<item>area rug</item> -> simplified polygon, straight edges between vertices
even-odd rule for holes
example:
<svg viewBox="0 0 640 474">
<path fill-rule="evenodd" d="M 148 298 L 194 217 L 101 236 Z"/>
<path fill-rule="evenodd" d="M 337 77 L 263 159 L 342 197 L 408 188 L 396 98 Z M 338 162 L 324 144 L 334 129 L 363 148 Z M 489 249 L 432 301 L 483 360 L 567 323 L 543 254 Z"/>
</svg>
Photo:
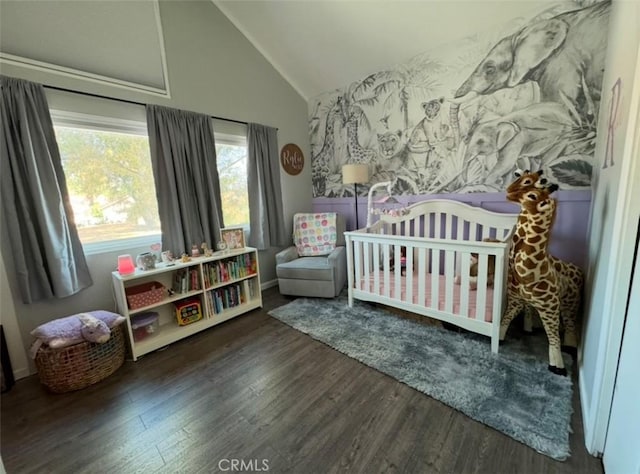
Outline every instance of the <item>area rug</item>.
<svg viewBox="0 0 640 474">
<path fill-rule="evenodd" d="M 461 333 L 405 319 L 374 305 L 356 301 L 353 308 L 348 308 L 346 296 L 333 299 L 300 298 L 269 312 L 271 316 L 349 356 L 404 383 L 556 460 L 565 460 L 569 455 L 569 437 L 572 408 L 572 384 L 570 375 L 566 377 L 555 375 L 547 370 L 547 345 L 544 333 L 508 338 L 501 344 L 499 354 L 491 354 L 489 337 L 468 333 Z M 565 356 L 565 365 L 571 372 L 571 359 Z"/>
</svg>

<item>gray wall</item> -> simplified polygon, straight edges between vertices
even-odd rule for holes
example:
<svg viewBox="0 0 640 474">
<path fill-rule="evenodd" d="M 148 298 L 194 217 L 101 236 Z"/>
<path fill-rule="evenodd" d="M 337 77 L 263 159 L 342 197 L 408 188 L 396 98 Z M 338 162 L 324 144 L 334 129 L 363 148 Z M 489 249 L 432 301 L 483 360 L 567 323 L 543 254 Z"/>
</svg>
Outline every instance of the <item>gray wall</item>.
<svg viewBox="0 0 640 474">
<path fill-rule="evenodd" d="M 1 74 L 47 84 L 147 103 L 152 103 L 245 121 L 260 123 L 278 128 L 279 146 L 292 142 L 299 145 L 305 156 L 309 156 L 309 146 L 306 102 L 282 77 L 210 1 L 161 1 L 160 8 L 171 94 L 169 99 L 28 68 L 2 64 Z M 114 308 L 110 273 L 115 270 L 117 255 L 125 253 L 137 254 L 147 248 L 132 248 L 127 250 L 87 256 L 94 283 L 92 287 L 72 297 L 29 305 L 22 305 L 12 278 L 13 263 L 8 252 L 3 254 L 19 327 L 25 348 L 31 343 L 30 331 L 39 324 L 57 317 L 98 308 Z M 53 108 L 78 110 L 86 113 L 103 114 L 125 118 L 145 117 L 143 108 L 101 99 L 95 99 L 60 92 L 49 94 L 50 104 Z M 290 232 L 293 213 L 311 211 L 310 167 L 308 163 L 301 174 L 292 177 L 281 171 L 285 218 Z M 275 279 L 275 253 L 278 249 L 259 253 L 263 284 Z M 24 28 L 33 28 L 26 16 Z M 3 320 L 14 316 L 5 311 Z"/>
</svg>

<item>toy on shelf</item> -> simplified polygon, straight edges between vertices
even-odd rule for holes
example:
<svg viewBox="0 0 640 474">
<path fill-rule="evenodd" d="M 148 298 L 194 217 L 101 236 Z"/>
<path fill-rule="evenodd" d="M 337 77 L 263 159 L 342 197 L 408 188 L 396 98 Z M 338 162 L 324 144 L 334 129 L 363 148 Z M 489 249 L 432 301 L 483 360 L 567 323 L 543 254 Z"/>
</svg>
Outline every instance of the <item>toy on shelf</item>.
<svg viewBox="0 0 640 474">
<path fill-rule="evenodd" d="M 205 257 L 209 257 L 213 256 L 213 250 L 211 250 L 206 242 L 201 243 L 201 247 Z"/>
<path fill-rule="evenodd" d="M 181 261 L 182 263 L 186 263 L 191 261 L 191 257 L 188 254 L 184 253 L 183 253 L 181 257 Z"/>
<path fill-rule="evenodd" d="M 202 317 L 201 304 L 199 299 L 195 298 L 189 298 L 176 303 L 175 303 L 177 323 L 181 326 L 187 325 L 200 320 Z"/>
</svg>

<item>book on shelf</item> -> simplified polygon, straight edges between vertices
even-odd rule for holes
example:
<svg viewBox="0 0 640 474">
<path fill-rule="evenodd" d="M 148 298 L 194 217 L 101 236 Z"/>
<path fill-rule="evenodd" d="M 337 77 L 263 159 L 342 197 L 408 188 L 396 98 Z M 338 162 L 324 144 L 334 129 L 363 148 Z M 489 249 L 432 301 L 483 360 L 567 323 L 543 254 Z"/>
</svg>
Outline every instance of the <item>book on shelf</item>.
<svg viewBox="0 0 640 474">
<path fill-rule="evenodd" d="M 176 293 L 183 293 L 200 290 L 200 281 L 198 269 L 195 268 L 191 269 L 182 269 L 175 271 L 173 275 L 172 290 Z"/>
</svg>

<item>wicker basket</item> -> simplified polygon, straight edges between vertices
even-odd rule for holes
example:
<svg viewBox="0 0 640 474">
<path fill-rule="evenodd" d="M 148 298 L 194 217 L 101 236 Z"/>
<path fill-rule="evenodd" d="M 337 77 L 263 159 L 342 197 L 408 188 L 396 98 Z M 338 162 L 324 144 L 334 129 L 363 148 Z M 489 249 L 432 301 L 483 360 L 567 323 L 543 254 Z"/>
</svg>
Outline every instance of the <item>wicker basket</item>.
<svg viewBox="0 0 640 474">
<path fill-rule="evenodd" d="M 123 330 L 124 323 L 111 329 L 111 338 L 104 344 L 85 342 L 58 349 L 53 349 L 46 345 L 41 346 L 36 355 L 35 361 L 41 383 L 53 392 L 62 393 L 81 389 L 98 382 L 109 376 L 123 364 L 125 355 L 125 348 Z"/>
</svg>

